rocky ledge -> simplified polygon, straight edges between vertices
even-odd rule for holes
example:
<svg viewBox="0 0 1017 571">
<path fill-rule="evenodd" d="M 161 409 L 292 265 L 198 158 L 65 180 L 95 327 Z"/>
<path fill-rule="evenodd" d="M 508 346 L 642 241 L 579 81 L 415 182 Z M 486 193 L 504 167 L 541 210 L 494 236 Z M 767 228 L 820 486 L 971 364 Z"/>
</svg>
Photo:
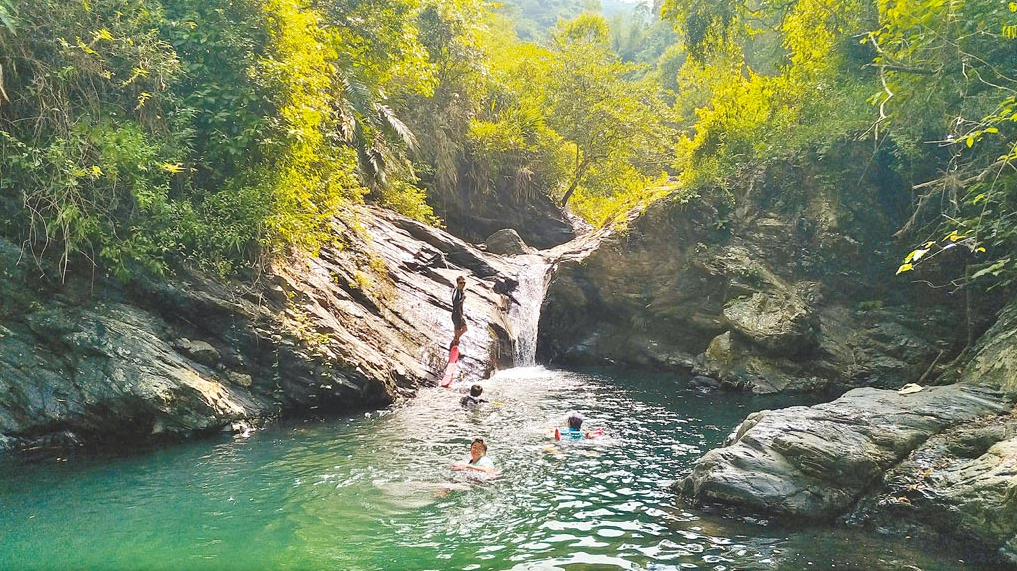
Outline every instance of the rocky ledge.
<svg viewBox="0 0 1017 571">
<path fill-rule="evenodd" d="M 795 407 L 774 411 L 762 411 L 748 416 L 730 437 L 727 445 L 709 452 L 698 461 L 691 474 L 682 481 L 680 489 L 683 494 L 700 500 L 739 504 L 767 513 L 818 518 L 840 515 L 850 509 L 875 482 L 933 436 L 961 423 L 1009 410 L 999 393 L 975 386 L 953 385 L 944 387 L 930 387 L 918 393 L 902 395 L 892 391 L 868 388 L 854 389 L 835 401 L 810 407 Z"/>
<path fill-rule="evenodd" d="M 854 389 L 831 403 L 750 414 L 723 446 L 701 457 L 687 477 L 675 484 L 676 491 L 693 501 L 733 504 L 779 516 L 833 520 L 867 526 L 884 533 L 921 537 L 938 544 L 957 544 L 967 551 L 999 560 L 999 564 L 1017 566 L 1017 415 L 1013 407 L 1017 385 L 1017 303 L 1011 304 L 973 350 L 965 366 L 944 378 L 960 382 L 907 394 L 871 388 Z"/>
<path fill-rule="evenodd" d="M 381 210 L 364 210 L 335 225 L 338 244 L 314 256 L 276 264 L 252 284 L 224 284 L 194 275 L 179 275 L 168 281 L 141 280 L 128 285 L 71 273 L 63 283 L 54 270 L 37 264 L 11 243 L 0 243 L 0 450 L 151 439 L 159 435 L 184 436 L 223 429 L 244 430 L 268 418 L 287 415 L 305 417 L 384 406 L 432 382 L 445 364 L 451 334 L 450 294 L 456 275 L 467 274 L 469 295 L 464 309 L 471 328 L 462 341 L 462 379 L 479 379 L 512 364 L 514 339 L 502 297 L 493 285 L 519 274 L 521 262 L 481 251 L 443 232 Z"/>
</svg>

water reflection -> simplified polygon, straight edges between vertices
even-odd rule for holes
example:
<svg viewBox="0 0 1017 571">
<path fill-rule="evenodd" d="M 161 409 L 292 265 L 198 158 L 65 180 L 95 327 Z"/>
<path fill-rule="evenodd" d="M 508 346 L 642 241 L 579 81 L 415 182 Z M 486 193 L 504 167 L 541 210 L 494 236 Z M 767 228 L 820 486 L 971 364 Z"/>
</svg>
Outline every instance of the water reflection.
<svg viewBox="0 0 1017 571">
<path fill-rule="evenodd" d="M 242 439 L 197 443 L 126 458 L 87 460 L 69 466 L 8 466 L 9 476 L 0 481 L 0 547 L 4 570 L 49 569 L 291 569 L 377 570 L 480 569 L 546 570 L 672 569 L 747 570 L 849 569 L 888 570 L 911 564 L 927 571 L 958 569 L 957 561 L 946 561 L 915 548 L 841 530 L 788 530 L 753 518 L 733 518 L 679 504 L 668 489 L 671 479 L 687 471 L 699 454 L 718 444 L 749 411 L 787 403 L 744 395 L 696 393 L 665 377 L 613 379 L 601 375 L 520 369 L 483 382 L 489 404 L 474 410 L 461 409 L 456 395 L 441 389 L 427 389 L 415 400 L 386 412 L 330 422 L 276 428 Z M 457 479 L 448 467 L 463 457 L 473 437 L 483 437 L 502 476 L 484 484 Z M 584 412 L 587 427 L 605 427 L 605 439 L 554 442 L 546 436 L 571 408 Z"/>
</svg>

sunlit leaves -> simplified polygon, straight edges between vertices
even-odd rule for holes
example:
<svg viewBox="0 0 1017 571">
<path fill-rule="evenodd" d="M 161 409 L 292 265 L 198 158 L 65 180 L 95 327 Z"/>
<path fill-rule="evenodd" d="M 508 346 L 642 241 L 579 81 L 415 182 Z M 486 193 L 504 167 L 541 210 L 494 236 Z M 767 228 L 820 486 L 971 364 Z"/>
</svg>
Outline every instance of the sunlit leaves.
<svg viewBox="0 0 1017 571">
<path fill-rule="evenodd" d="M 934 0 L 880 1 L 881 27 L 870 37 L 880 56 L 875 63 L 881 71 L 885 96 L 880 98 L 883 125 L 897 138 L 905 136 L 939 139 L 938 147 L 950 147 L 949 163 L 940 167 L 941 176 L 922 182 L 918 208 L 908 225 L 908 229 L 943 237 L 938 241 L 942 250 L 963 246 L 968 255 L 950 258 L 963 261 L 956 271 L 959 275 L 964 264 L 978 269 L 957 283 L 980 279 L 999 285 L 1013 280 L 1015 270 L 1008 257 L 1017 243 L 1015 188 L 1017 172 L 1012 164 L 1017 158 L 1017 131 L 1013 126 L 1017 102 L 1012 95 L 1017 83 L 1012 76 L 1014 45 L 1017 35 L 1017 3 L 982 0 L 947 2 Z M 926 160 L 932 160 L 935 152 L 930 148 Z"/>
<path fill-rule="evenodd" d="M 0 22 L 11 34 L 16 34 L 17 22 L 11 0 L 0 0 Z"/>
<path fill-rule="evenodd" d="M 687 59 L 678 75 L 678 112 L 686 121 L 686 130 L 677 143 L 675 163 L 682 185 L 690 193 L 706 188 L 724 188 L 728 177 L 746 165 L 809 153 L 811 149 L 825 147 L 841 136 L 853 138 L 868 125 L 867 109 L 853 102 L 858 74 L 847 59 L 852 33 L 862 30 L 867 8 L 865 1 L 799 0 L 784 3 L 700 2 L 688 0 L 672 0 L 664 3 L 664 14 L 674 20 L 685 33 L 694 57 Z"/>
<path fill-rule="evenodd" d="M 159 168 L 171 174 L 178 174 L 184 172 L 184 168 L 182 164 L 178 162 L 176 163 L 163 162 L 158 164 Z"/>
<path fill-rule="evenodd" d="M 917 249 L 913 251 L 907 255 L 904 261 L 906 263 L 912 262 L 916 262 L 922 258 L 925 254 L 929 252 L 928 247 L 923 249 Z"/>
<path fill-rule="evenodd" d="M 407 148 L 413 136 L 385 100 L 385 90 L 430 93 L 436 85 L 430 62 L 413 25 L 421 0 L 330 2 L 327 12 L 302 0 L 178 0 L 164 3 L 136 0 L 19 3 L 17 36 L 12 36 L 15 15 L 7 0 L 0 0 L 0 51 L 11 56 L 3 62 L 0 97 L 0 168 L 4 173 L 3 193 L 26 192 L 0 205 L 25 206 L 2 214 L 18 218 L 8 226 L 49 252 L 60 242 L 64 267 L 73 256 L 108 264 L 113 273 L 127 277 L 135 267 L 159 272 L 182 260 L 223 273 L 254 261 L 263 247 L 274 253 L 294 245 L 311 249 L 329 239 L 326 220 L 362 194 L 353 132 L 372 143 L 369 152 L 391 165 L 394 154 L 378 155 L 379 141 L 391 141 L 391 148 Z M 403 183 L 404 195 L 426 217 L 419 189 Z M 351 102 L 347 86 L 364 85 L 369 96 Z M 408 169 L 398 175 L 413 179 Z"/>
<path fill-rule="evenodd" d="M 604 181 L 615 179 L 611 184 L 617 184 L 623 172 L 642 177 L 657 175 L 662 169 L 650 172 L 651 162 L 635 163 L 632 156 L 641 151 L 653 155 L 670 138 L 664 126 L 666 113 L 655 86 L 646 81 L 631 81 L 633 65 L 623 63 L 609 48 L 604 19 L 593 16 L 582 16 L 575 21 L 562 23 L 554 35 L 553 56 L 548 73 L 546 104 L 548 125 L 572 145 L 573 162 L 571 179 L 561 195 L 561 204 L 566 204 L 574 193 L 586 184 L 587 176 L 595 169 L 612 173 L 599 179 Z M 600 189 L 588 186 L 585 190 L 597 194 L 609 194 Z"/>
</svg>

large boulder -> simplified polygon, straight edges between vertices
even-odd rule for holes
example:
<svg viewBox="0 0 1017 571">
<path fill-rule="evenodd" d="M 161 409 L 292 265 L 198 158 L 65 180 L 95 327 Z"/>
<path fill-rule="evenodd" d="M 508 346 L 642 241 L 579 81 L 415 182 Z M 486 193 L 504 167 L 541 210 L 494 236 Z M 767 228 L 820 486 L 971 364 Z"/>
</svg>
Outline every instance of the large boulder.
<svg viewBox="0 0 1017 571">
<path fill-rule="evenodd" d="M 952 426 L 1009 410 L 1009 404 L 997 390 L 965 384 L 930 388 L 911 394 L 868 388 L 854 389 L 835 401 L 811 407 L 796 407 L 752 414 L 737 428 L 724 447 L 710 451 L 697 462 L 692 473 L 675 486 L 680 493 L 697 501 L 732 503 L 769 513 L 808 518 L 830 518 L 844 513 L 891 469 L 933 436 Z"/>
<path fill-rule="evenodd" d="M 788 355 L 807 353 L 817 345 L 819 324 L 818 316 L 798 297 L 788 293 L 774 295 L 757 292 L 747 299 L 735 299 L 723 309 L 723 316 L 734 332 L 770 353 Z"/>
<path fill-rule="evenodd" d="M 942 543 L 962 544 L 966 549 L 974 546 L 1017 566 L 1017 409 L 1011 415 L 986 418 L 960 424 L 932 437 L 884 475 L 872 491 L 845 519 L 850 522 L 870 526 L 890 533 L 931 537 Z M 996 323 L 978 340 L 968 360 L 949 374 L 947 379 L 999 388 L 1012 396 L 1017 389 L 1017 301 L 1007 306 Z"/>
<path fill-rule="evenodd" d="M 531 253 L 532 249 L 526 244 L 515 230 L 511 229 L 502 229 L 489 236 L 485 241 L 486 250 L 491 253 L 503 255 L 521 255 Z"/>
<path fill-rule="evenodd" d="M 1017 325 L 1017 301 L 1006 308 L 995 325 L 979 339 L 964 361 L 939 380 L 956 384 L 923 388 L 919 392 L 857 389 L 828 404 L 756 413 L 746 418 L 723 447 L 706 453 L 675 489 L 693 501 L 731 503 L 785 516 L 832 519 L 878 529 L 881 533 L 923 538 L 940 545 L 952 545 L 975 556 L 998 559 L 1001 565 L 1017 565 L 1017 411 L 1012 406 L 1017 397 L 1017 350 L 1013 342 Z M 896 351 L 905 352 L 915 349 L 908 341 L 898 341 Z M 885 334 L 899 340 L 908 338 L 892 328 Z"/>
<path fill-rule="evenodd" d="M 805 367 L 791 360 L 760 353 L 745 341 L 726 331 L 712 340 L 695 365 L 696 370 L 717 379 L 722 386 L 738 390 L 748 390 L 758 394 L 769 394 L 787 391 L 794 392 L 820 392 L 828 387 L 829 381 L 816 375 Z"/>
</svg>

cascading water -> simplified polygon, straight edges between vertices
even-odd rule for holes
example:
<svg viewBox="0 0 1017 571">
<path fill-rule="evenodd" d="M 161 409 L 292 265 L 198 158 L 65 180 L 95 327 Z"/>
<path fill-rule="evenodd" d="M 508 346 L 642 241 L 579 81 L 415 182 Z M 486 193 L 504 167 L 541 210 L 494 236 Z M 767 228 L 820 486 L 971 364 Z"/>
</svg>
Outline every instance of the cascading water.
<svg viewBox="0 0 1017 571">
<path fill-rule="evenodd" d="M 548 285 L 548 270 L 550 265 L 544 258 L 535 255 L 519 256 L 520 269 L 517 279 L 519 283 L 511 294 L 519 304 L 509 301 L 510 308 L 509 313 L 510 320 L 513 325 L 514 343 L 514 361 L 516 366 L 535 366 L 536 344 L 541 307 Z"/>
</svg>

